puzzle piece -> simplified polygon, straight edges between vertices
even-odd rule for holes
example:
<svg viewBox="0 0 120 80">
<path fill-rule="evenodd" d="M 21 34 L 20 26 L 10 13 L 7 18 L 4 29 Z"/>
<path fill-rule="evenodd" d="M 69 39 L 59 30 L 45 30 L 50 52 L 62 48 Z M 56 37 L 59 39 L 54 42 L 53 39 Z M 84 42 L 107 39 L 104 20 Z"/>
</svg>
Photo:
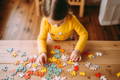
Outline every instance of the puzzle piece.
<svg viewBox="0 0 120 80">
<path fill-rule="evenodd" d="M 5 72 L 8 70 L 8 67 L 5 65 L 1 67 L 1 70 Z"/>
<path fill-rule="evenodd" d="M 10 77 L 7 76 L 4 78 L 0 80 L 14 80 L 14 78 L 10 76 Z"/>
<path fill-rule="evenodd" d="M 96 73 L 95 76 L 99 78 L 101 77 L 101 73 Z"/>
<path fill-rule="evenodd" d="M 50 51 L 51 54 L 55 54 L 55 51 L 53 50 Z"/>
<path fill-rule="evenodd" d="M 15 50 L 14 52 L 13 50 L 12 55 L 13 57 L 17 57 L 18 56 Z"/>
<path fill-rule="evenodd" d="M 33 75 L 33 71 L 31 70 L 29 70 L 25 72 L 29 75 Z"/>
<path fill-rule="evenodd" d="M 67 61 L 69 58 L 69 56 L 62 54 L 61 58 L 63 61 Z"/>
<path fill-rule="evenodd" d="M 97 70 L 99 67 L 99 65 L 92 64 L 90 67 L 90 70 Z"/>
<path fill-rule="evenodd" d="M 105 77 L 104 75 L 100 77 L 100 80 L 107 80 L 106 75 Z"/>
<path fill-rule="evenodd" d="M 63 53 L 66 51 L 64 49 L 60 49 L 60 52 Z"/>
<path fill-rule="evenodd" d="M 21 78 L 24 77 L 24 73 L 20 73 L 17 75 Z"/>
<path fill-rule="evenodd" d="M 55 49 L 59 49 L 62 48 L 58 45 L 55 45 L 54 48 Z"/>
<path fill-rule="evenodd" d="M 96 52 L 96 56 L 101 56 L 104 55 L 100 52 Z"/>
<path fill-rule="evenodd" d="M 47 72 L 47 68 L 46 67 L 42 67 L 41 70 L 41 72 Z"/>
<path fill-rule="evenodd" d="M 23 52 L 21 55 L 21 57 L 25 57 L 27 55 L 26 52 Z"/>
<path fill-rule="evenodd" d="M 29 58 L 28 57 L 24 57 L 23 59 L 24 63 L 26 60 L 27 62 Z"/>
<path fill-rule="evenodd" d="M 86 76 L 86 74 L 87 73 L 83 72 L 78 73 L 81 75 L 79 76 Z"/>
<path fill-rule="evenodd" d="M 90 59 L 95 58 L 95 56 L 91 54 L 89 54 L 88 57 Z"/>
<path fill-rule="evenodd" d="M 73 76 L 76 76 L 77 75 L 76 71 L 72 71 L 69 73 Z"/>
<path fill-rule="evenodd" d="M 26 66 L 28 69 L 32 67 L 32 63 L 28 63 Z"/>
<path fill-rule="evenodd" d="M 61 54 L 56 54 L 53 56 L 57 58 L 57 59 L 61 58 Z"/>
<path fill-rule="evenodd" d="M 74 66 L 78 66 L 80 64 L 78 62 L 74 62 Z"/>
<path fill-rule="evenodd" d="M 15 63 L 15 65 L 19 65 L 20 63 L 20 61 L 18 59 Z"/>
<path fill-rule="evenodd" d="M 34 68 L 37 68 L 39 66 L 36 64 L 32 64 L 33 69 Z"/>
<path fill-rule="evenodd" d="M 66 62 L 68 63 L 66 64 L 74 64 L 74 62 L 70 60 Z"/>
<path fill-rule="evenodd" d="M 119 79 L 120 77 L 120 73 L 119 71 L 116 75 Z"/>
<path fill-rule="evenodd" d="M 31 63 L 34 63 L 36 60 L 37 59 L 33 57 L 29 59 L 30 64 Z"/>
<path fill-rule="evenodd" d="M 59 69 L 60 68 L 63 68 L 64 67 L 63 64 L 58 64 Z"/>
<path fill-rule="evenodd" d="M 30 69 L 35 72 L 36 71 L 38 70 L 35 68 Z"/>
<path fill-rule="evenodd" d="M 9 48 L 8 47 L 7 52 L 11 53 L 14 49 L 13 48 Z"/>
<path fill-rule="evenodd" d="M 54 51 L 56 54 L 60 54 L 60 50 L 59 49 L 55 49 Z"/>
<path fill-rule="evenodd" d="M 78 71 L 79 70 L 79 66 L 74 66 L 74 71 Z"/>
<path fill-rule="evenodd" d="M 88 68 L 89 68 L 92 63 L 90 62 L 88 62 L 84 65 Z"/>
<path fill-rule="evenodd" d="M 63 66 L 67 66 L 67 62 L 66 64 L 64 61 Z"/>
<path fill-rule="evenodd" d="M 52 80 L 66 80 L 66 77 L 55 76 Z"/>
<path fill-rule="evenodd" d="M 25 79 L 30 79 L 32 77 L 30 75 L 26 73 L 24 76 Z"/>
<path fill-rule="evenodd" d="M 29 61 L 26 61 L 22 63 L 23 66 L 27 66 L 25 65 L 29 64 Z"/>
<path fill-rule="evenodd" d="M 90 63 L 92 62 L 88 62 L 84 65 L 91 70 L 95 70 L 94 71 L 100 68 L 100 66 L 95 64 Z"/>
</svg>

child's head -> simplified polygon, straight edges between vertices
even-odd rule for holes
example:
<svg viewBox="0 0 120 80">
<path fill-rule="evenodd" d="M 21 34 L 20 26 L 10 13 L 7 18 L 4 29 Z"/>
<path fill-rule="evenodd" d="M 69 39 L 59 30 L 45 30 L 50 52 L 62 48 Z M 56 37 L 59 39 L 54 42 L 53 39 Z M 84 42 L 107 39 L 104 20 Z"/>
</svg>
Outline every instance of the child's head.
<svg viewBox="0 0 120 80">
<path fill-rule="evenodd" d="M 49 20 L 50 18 L 50 22 L 54 24 L 55 23 L 60 23 L 63 21 L 61 20 L 65 20 L 64 19 L 68 14 L 69 8 L 69 4 L 68 6 L 67 0 L 43 0 L 42 11 L 44 16 L 48 18 Z"/>
</svg>

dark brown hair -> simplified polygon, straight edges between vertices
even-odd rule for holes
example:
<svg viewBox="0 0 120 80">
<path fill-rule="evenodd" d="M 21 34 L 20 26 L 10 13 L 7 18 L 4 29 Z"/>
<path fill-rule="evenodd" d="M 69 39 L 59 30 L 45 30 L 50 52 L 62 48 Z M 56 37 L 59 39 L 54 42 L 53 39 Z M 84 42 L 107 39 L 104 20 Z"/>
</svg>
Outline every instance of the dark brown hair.
<svg viewBox="0 0 120 80">
<path fill-rule="evenodd" d="M 69 9 L 69 5 L 67 1 L 68 0 L 43 0 L 42 7 L 42 12 L 45 17 L 49 17 L 49 16 L 54 20 L 60 20 L 64 19 L 64 18 L 68 13 Z"/>
</svg>

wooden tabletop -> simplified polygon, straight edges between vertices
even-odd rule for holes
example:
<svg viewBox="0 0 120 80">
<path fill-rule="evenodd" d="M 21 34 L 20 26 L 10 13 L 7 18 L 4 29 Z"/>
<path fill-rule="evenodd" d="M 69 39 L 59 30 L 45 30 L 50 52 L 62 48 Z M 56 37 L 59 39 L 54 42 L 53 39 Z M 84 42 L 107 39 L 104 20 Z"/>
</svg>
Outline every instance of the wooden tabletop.
<svg viewBox="0 0 120 80">
<path fill-rule="evenodd" d="M 92 55 L 93 54 L 96 52 L 102 52 L 103 54 L 103 56 L 94 58 L 95 59 L 88 59 L 87 57 L 83 57 L 83 59 L 80 63 L 80 71 L 86 72 L 86 76 L 85 77 L 81 77 L 79 74 L 75 77 L 72 77 L 67 71 L 63 71 L 61 75 L 68 77 L 68 80 L 78 80 L 79 77 L 79 80 L 99 80 L 99 78 L 96 78 L 94 74 L 98 72 L 102 73 L 104 75 L 110 80 L 120 80 L 116 77 L 116 73 L 119 72 L 120 72 L 120 41 L 89 41 L 86 46 L 85 51 L 89 51 Z M 35 40 L 4 40 L 2 41 L 1 39 L 0 44 L 0 66 L 4 65 L 8 65 L 9 67 L 8 71 L 6 72 L 4 72 L 0 70 L 0 75 L 0 79 L 6 76 L 6 75 L 11 73 L 12 71 L 16 66 L 14 65 L 15 61 L 20 59 L 20 57 L 12 58 L 8 53 L 7 55 L 6 49 L 9 48 L 14 48 L 14 49 L 27 52 L 27 55 L 34 55 L 38 53 L 37 46 L 37 41 Z M 59 45 L 64 49 L 67 54 L 70 54 L 74 48 L 76 42 L 74 41 L 64 41 L 62 42 L 48 41 L 48 47 L 50 51 L 54 45 Z M 99 70 L 95 71 L 91 71 L 81 64 L 86 64 L 84 63 L 89 61 L 92 62 L 92 63 L 100 65 L 101 67 Z M 15 78 L 17 78 L 14 80 L 22 80 L 16 76 Z M 38 79 L 39 78 L 33 77 L 31 78 L 36 79 Z"/>
</svg>

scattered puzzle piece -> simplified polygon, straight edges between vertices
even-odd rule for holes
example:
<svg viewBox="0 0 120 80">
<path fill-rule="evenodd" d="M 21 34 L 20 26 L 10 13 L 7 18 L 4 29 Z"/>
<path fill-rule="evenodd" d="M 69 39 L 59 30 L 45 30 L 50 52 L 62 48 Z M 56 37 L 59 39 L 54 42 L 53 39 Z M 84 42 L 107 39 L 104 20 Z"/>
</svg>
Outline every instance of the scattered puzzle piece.
<svg viewBox="0 0 120 80">
<path fill-rule="evenodd" d="M 74 62 L 74 66 L 78 66 L 80 64 L 78 62 Z"/>
<path fill-rule="evenodd" d="M 88 62 L 84 65 L 88 68 L 89 68 L 92 63 L 90 62 Z"/>
<path fill-rule="evenodd" d="M 69 56 L 62 54 L 61 58 L 63 61 L 67 61 L 69 58 Z"/>
<path fill-rule="evenodd" d="M 68 63 L 66 64 L 74 64 L 74 62 L 70 60 L 66 62 Z"/>
<path fill-rule="evenodd" d="M 24 57 L 23 59 L 24 63 L 26 61 L 28 61 L 28 57 Z"/>
<path fill-rule="evenodd" d="M 64 49 L 60 49 L 60 52 L 63 53 L 66 51 Z"/>
<path fill-rule="evenodd" d="M 24 76 L 25 79 L 30 79 L 32 77 L 30 75 L 26 73 Z"/>
<path fill-rule="evenodd" d="M 52 50 L 49 52 L 54 55 L 56 53 L 54 52 L 56 51 Z"/>
<path fill-rule="evenodd" d="M 106 76 L 102 75 L 100 78 L 100 80 L 107 80 Z"/>
<path fill-rule="evenodd" d="M 58 45 L 55 45 L 54 48 L 55 49 L 59 49 L 62 48 Z"/>
<path fill-rule="evenodd" d="M 15 63 L 15 65 L 19 65 L 20 63 L 20 61 L 18 59 Z"/>
<path fill-rule="evenodd" d="M 89 54 L 88 57 L 90 59 L 95 58 L 95 56 L 91 54 Z"/>
<path fill-rule="evenodd" d="M 119 71 L 116 75 L 119 79 L 120 77 L 120 73 Z"/>
<path fill-rule="evenodd" d="M 13 50 L 12 55 L 13 57 L 17 57 L 18 56 L 15 50 L 14 52 Z"/>
<path fill-rule="evenodd" d="M 102 56 L 102 53 L 100 52 L 96 52 L 96 56 Z"/>
<path fill-rule="evenodd" d="M 39 66 L 36 64 L 32 64 L 33 69 L 34 68 L 37 68 Z"/>
<path fill-rule="evenodd" d="M 76 71 L 72 71 L 69 73 L 73 76 L 76 76 L 77 75 Z"/>
<path fill-rule="evenodd" d="M 52 80 L 66 80 L 66 77 L 55 76 Z"/>
<path fill-rule="evenodd" d="M 79 76 L 86 76 L 86 74 L 87 73 L 83 72 L 78 73 L 81 75 Z"/>
<path fill-rule="evenodd" d="M 74 66 L 74 71 L 78 71 L 79 70 L 79 66 Z"/>
<path fill-rule="evenodd" d="M 57 59 L 61 58 L 61 54 L 56 54 L 53 56 L 57 58 Z"/>
<path fill-rule="evenodd" d="M 47 68 L 46 67 L 42 67 L 41 70 L 41 72 L 47 72 Z"/>
<path fill-rule="evenodd" d="M 84 65 L 91 70 L 95 71 L 96 70 L 100 68 L 100 66 L 95 64 L 90 63 L 92 62 L 88 62 Z"/>
<path fill-rule="evenodd" d="M 29 62 L 34 63 L 36 60 L 36 58 L 32 57 L 34 58 L 31 58 L 30 57 Z"/>
<path fill-rule="evenodd" d="M 5 65 L 1 67 L 1 70 L 5 72 L 8 70 L 8 67 Z"/>
<path fill-rule="evenodd" d="M 26 52 L 23 52 L 21 55 L 21 57 L 25 57 L 27 55 Z"/>
<path fill-rule="evenodd" d="M 8 47 L 7 52 L 11 53 L 13 50 L 13 48 L 9 48 Z"/>
<path fill-rule="evenodd" d="M 21 78 L 25 77 L 24 76 L 24 73 L 20 73 L 17 75 Z"/>
<path fill-rule="evenodd" d="M 95 76 L 99 78 L 101 77 L 101 73 L 96 73 Z"/>
</svg>

